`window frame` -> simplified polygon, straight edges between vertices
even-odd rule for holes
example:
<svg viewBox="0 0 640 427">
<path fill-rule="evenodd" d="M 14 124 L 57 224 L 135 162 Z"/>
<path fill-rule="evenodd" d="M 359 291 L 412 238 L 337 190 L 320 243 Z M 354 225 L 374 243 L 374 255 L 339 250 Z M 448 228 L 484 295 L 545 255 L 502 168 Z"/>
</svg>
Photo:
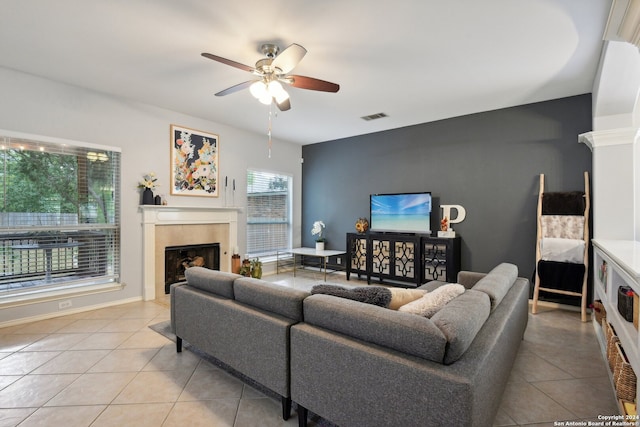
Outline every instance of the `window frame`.
<svg viewBox="0 0 640 427">
<path fill-rule="evenodd" d="M 65 147 L 69 147 L 71 156 L 76 150 L 79 155 L 83 150 L 113 153 L 116 163 L 110 166 L 109 176 L 113 184 L 113 197 L 109 202 L 113 203 L 113 217 L 105 218 L 103 222 L 92 224 L 77 222 L 73 224 L 47 224 L 40 226 L 35 226 L 26 224 L 10 225 L 6 223 L 0 226 L 0 231 L 6 235 L 12 233 L 25 233 L 29 236 L 35 232 L 46 233 L 59 233 L 63 235 L 70 232 L 89 233 L 104 229 L 108 234 L 106 246 L 111 252 L 107 255 L 111 258 L 108 271 L 103 274 L 98 274 L 84 278 L 74 278 L 64 281 L 57 281 L 53 283 L 0 291 L 0 308 L 4 308 L 18 306 L 52 300 L 122 289 L 124 285 L 120 283 L 121 267 L 121 214 L 122 204 L 121 195 L 122 151 L 119 147 L 107 146 L 52 137 L 10 131 L 0 129 L 0 149 L 5 150 L 8 145 L 17 142 L 31 143 L 35 145 L 39 144 L 56 147 L 56 153 L 64 154 Z M 78 192 L 82 191 L 78 182 Z"/>
<path fill-rule="evenodd" d="M 251 258 L 259 258 L 263 261 L 275 260 L 278 251 L 292 248 L 294 223 L 293 212 L 293 198 L 294 178 L 293 174 L 289 173 L 263 169 L 247 168 L 247 182 L 246 235 L 246 254 Z M 264 174 L 271 175 L 271 179 L 276 178 L 286 178 L 287 186 L 285 191 L 286 195 L 286 217 L 284 221 L 270 220 L 259 222 L 251 221 L 257 217 L 252 217 L 250 198 L 255 197 L 269 196 L 266 191 L 254 191 L 251 180 L 249 178 L 249 173 Z M 271 247 L 268 251 L 252 252 L 254 248 L 250 248 L 250 243 L 253 239 L 250 237 L 251 225 L 262 224 L 267 225 L 272 224 L 284 224 L 286 227 L 286 241 L 283 247 Z M 275 191 L 271 195 L 275 195 L 279 191 Z"/>
</svg>

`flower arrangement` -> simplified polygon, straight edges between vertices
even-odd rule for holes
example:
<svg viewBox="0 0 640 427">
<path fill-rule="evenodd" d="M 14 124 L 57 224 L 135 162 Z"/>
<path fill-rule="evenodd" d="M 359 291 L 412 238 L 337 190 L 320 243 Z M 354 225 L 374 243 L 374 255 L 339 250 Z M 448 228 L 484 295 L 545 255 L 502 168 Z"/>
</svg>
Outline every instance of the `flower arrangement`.
<svg viewBox="0 0 640 427">
<path fill-rule="evenodd" d="M 323 222 L 318 220 L 314 222 L 311 232 L 312 235 L 317 236 L 316 238 L 316 242 L 325 242 L 326 239 L 323 236 L 325 225 Z"/>
<path fill-rule="evenodd" d="M 440 222 L 440 227 L 441 231 L 446 231 L 449 229 L 448 218 L 445 216 Z"/>
<path fill-rule="evenodd" d="M 151 173 L 145 174 L 143 176 L 143 180 L 139 182 L 138 187 L 138 188 L 149 189 L 153 190 L 158 187 L 157 180 L 156 176 L 154 172 L 149 172 Z"/>
</svg>

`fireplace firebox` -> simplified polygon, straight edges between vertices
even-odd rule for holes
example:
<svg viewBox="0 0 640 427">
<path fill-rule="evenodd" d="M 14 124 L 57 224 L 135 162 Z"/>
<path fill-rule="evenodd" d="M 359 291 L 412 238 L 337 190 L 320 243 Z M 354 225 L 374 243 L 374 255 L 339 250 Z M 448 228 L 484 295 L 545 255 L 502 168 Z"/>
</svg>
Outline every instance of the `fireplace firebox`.
<svg viewBox="0 0 640 427">
<path fill-rule="evenodd" d="M 185 270 L 195 266 L 199 266 L 215 270 L 220 270 L 220 243 L 205 244 L 174 246 L 165 247 L 165 294 L 169 294 L 171 285 L 185 280 Z"/>
</svg>

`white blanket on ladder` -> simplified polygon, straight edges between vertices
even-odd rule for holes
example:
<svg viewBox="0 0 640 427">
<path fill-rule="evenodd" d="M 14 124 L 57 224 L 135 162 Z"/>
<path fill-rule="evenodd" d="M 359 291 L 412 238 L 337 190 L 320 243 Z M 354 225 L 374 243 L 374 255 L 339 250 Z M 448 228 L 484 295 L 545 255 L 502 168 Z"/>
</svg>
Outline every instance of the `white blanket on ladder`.
<svg viewBox="0 0 640 427">
<path fill-rule="evenodd" d="M 554 238 L 575 239 L 584 240 L 584 216 L 566 215 L 541 215 L 540 220 L 542 238 L 550 237 Z"/>
<path fill-rule="evenodd" d="M 570 263 L 583 264 L 584 260 L 585 241 L 576 239 L 554 238 L 543 238 L 540 243 L 541 255 L 541 259 L 547 261 L 566 262 Z"/>
</svg>

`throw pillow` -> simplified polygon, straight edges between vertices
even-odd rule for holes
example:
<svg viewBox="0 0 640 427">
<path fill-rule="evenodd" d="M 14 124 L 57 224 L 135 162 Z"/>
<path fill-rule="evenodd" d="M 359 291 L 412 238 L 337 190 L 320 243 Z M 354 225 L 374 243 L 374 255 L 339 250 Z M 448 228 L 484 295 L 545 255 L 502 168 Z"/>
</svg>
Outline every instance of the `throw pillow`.
<svg viewBox="0 0 640 427">
<path fill-rule="evenodd" d="M 388 307 L 391 300 L 391 293 L 388 288 L 374 286 L 351 288 L 344 288 L 339 286 L 322 284 L 314 286 L 311 291 L 311 294 L 324 294 L 353 300 L 382 307 Z"/>
<path fill-rule="evenodd" d="M 411 313 L 430 318 L 450 301 L 465 291 L 464 285 L 458 284 L 446 284 L 426 294 L 419 299 L 402 306 L 397 310 L 399 311 Z"/>
<path fill-rule="evenodd" d="M 387 289 L 389 289 L 391 293 L 391 301 L 388 308 L 394 310 L 398 310 L 402 306 L 420 298 L 421 298 L 427 293 L 427 289 L 414 289 L 396 288 L 392 287 Z"/>
</svg>

